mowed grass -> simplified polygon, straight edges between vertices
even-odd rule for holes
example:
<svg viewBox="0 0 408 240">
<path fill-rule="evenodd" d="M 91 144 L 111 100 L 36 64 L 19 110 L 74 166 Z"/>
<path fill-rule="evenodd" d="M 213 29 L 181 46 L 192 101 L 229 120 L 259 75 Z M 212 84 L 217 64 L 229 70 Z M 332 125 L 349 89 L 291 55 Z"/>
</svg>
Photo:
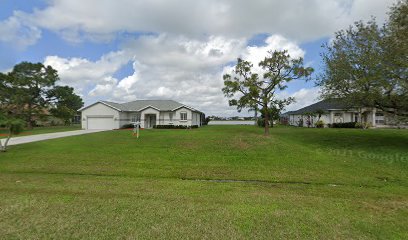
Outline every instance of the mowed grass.
<svg viewBox="0 0 408 240">
<path fill-rule="evenodd" d="M 152 238 L 227 239 L 408 239 L 408 130 L 316 129 L 281 127 L 271 129 L 271 137 L 263 137 L 262 129 L 252 126 L 209 126 L 198 129 L 190 130 L 143 130 L 138 140 L 127 130 L 110 131 L 14 146 L 0 157 L 0 238 L 11 239 L 111 239 L 115 238 L 136 239 Z"/>
<path fill-rule="evenodd" d="M 32 129 L 24 129 L 20 134 L 13 136 L 16 137 L 30 135 L 41 134 L 58 132 L 71 131 L 76 130 L 80 130 L 81 128 L 81 126 L 77 124 L 76 125 L 64 126 L 59 126 L 39 127 L 35 127 Z M 8 134 L 8 130 L 3 128 L 0 128 L 0 138 L 6 138 Z"/>
</svg>

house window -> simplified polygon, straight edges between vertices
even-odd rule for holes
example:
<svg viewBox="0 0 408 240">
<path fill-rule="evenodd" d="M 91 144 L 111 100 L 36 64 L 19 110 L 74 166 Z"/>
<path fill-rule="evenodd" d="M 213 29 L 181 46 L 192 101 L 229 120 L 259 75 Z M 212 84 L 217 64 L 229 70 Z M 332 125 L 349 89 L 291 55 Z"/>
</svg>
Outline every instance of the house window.
<svg viewBox="0 0 408 240">
<path fill-rule="evenodd" d="M 337 117 L 341 117 L 343 115 L 340 113 L 335 113 L 334 116 Z"/>
<path fill-rule="evenodd" d="M 137 115 L 133 115 L 131 119 L 131 122 L 140 122 L 140 114 L 135 114 Z"/>
<path fill-rule="evenodd" d="M 377 119 L 375 120 L 376 124 L 382 125 L 386 124 L 385 123 L 384 119 Z"/>
<path fill-rule="evenodd" d="M 378 113 L 376 113 L 375 116 L 375 123 L 380 125 L 384 125 L 385 124 L 385 120 L 384 113 L 380 112 Z"/>
<path fill-rule="evenodd" d="M 183 121 L 187 121 L 187 112 L 181 112 L 180 115 L 180 120 Z"/>
<path fill-rule="evenodd" d="M 173 113 L 171 112 L 169 112 L 169 119 L 171 123 L 173 120 Z"/>
</svg>

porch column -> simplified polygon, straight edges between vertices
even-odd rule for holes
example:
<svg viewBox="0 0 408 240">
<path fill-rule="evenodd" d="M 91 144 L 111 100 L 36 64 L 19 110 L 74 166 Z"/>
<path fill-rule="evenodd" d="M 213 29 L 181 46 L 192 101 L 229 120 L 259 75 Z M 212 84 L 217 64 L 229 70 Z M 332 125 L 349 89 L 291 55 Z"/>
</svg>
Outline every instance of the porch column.
<svg viewBox="0 0 408 240">
<path fill-rule="evenodd" d="M 145 128 L 145 114 L 141 114 L 140 117 L 140 128 Z"/>
<path fill-rule="evenodd" d="M 374 108 L 372 112 L 372 126 L 375 127 L 376 125 L 376 109 Z"/>
<path fill-rule="evenodd" d="M 159 114 L 155 114 L 156 116 L 156 118 L 155 121 L 156 119 L 155 123 L 156 127 L 158 125 L 160 125 L 160 113 Z M 152 125 L 151 127 L 153 127 Z"/>
<path fill-rule="evenodd" d="M 332 111 L 330 111 L 330 124 L 333 124 L 334 122 L 334 112 Z"/>
</svg>

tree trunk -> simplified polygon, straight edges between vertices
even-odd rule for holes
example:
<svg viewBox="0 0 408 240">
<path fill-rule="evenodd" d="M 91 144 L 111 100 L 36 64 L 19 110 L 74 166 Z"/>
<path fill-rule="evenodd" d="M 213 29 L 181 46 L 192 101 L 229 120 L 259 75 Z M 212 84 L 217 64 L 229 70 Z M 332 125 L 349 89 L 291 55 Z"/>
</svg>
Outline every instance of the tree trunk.
<svg viewBox="0 0 408 240">
<path fill-rule="evenodd" d="M 0 151 L 5 152 L 7 150 L 7 146 L 10 139 L 12 135 L 11 128 L 10 126 L 9 131 L 9 133 L 7 138 L 4 143 L 3 145 L 1 142 L 1 138 L 0 141 Z"/>
<path fill-rule="evenodd" d="M 32 129 L 33 128 L 32 123 L 32 105 L 30 104 L 28 104 L 28 108 L 27 119 L 27 127 L 28 129 Z"/>
<path fill-rule="evenodd" d="M 255 106 L 254 110 L 255 114 L 254 112 L 255 124 L 256 127 L 258 124 L 258 108 L 259 107 Z"/>
<path fill-rule="evenodd" d="M 264 122 L 265 127 L 264 130 L 264 135 L 267 136 L 269 135 L 269 118 L 268 109 L 266 105 L 264 108 L 264 117 L 265 115 Z"/>
<path fill-rule="evenodd" d="M 401 128 L 400 124 L 400 120 L 396 109 L 394 111 L 394 117 L 395 123 L 398 129 L 400 129 Z"/>
<path fill-rule="evenodd" d="M 359 120 L 361 125 L 363 125 L 363 119 L 362 108 L 359 108 Z"/>
</svg>

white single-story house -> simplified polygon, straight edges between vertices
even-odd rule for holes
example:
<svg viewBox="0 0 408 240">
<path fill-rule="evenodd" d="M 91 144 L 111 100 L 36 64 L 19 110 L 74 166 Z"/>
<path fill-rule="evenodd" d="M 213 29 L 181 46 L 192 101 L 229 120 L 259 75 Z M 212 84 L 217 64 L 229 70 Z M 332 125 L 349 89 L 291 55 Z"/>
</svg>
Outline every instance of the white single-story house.
<svg viewBox="0 0 408 240">
<path fill-rule="evenodd" d="M 326 126 L 329 124 L 337 123 L 356 122 L 364 122 L 369 124 L 373 127 L 386 127 L 395 124 L 394 117 L 376 108 L 352 108 L 345 106 L 347 105 L 338 99 L 329 99 L 327 100 L 323 100 L 295 111 L 290 111 L 285 113 L 281 116 L 289 125 L 306 127 L 309 126 L 314 127 L 316 122 L 319 120 L 319 116 L 315 113 L 319 110 L 323 112 L 320 118 Z"/>
<path fill-rule="evenodd" d="M 152 128 L 156 125 L 168 125 L 201 126 L 203 121 L 203 113 L 191 107 L 172 100 L 137 100 L 126 103 L 117 103 L 105 101 L 99 101 L 83 108 L 79 109 L 81 113 L 81 119 L 82 129 L 118 129 L 125 125 L 135 122 L 140 122 L 140 128 Z"/>
</svg>

